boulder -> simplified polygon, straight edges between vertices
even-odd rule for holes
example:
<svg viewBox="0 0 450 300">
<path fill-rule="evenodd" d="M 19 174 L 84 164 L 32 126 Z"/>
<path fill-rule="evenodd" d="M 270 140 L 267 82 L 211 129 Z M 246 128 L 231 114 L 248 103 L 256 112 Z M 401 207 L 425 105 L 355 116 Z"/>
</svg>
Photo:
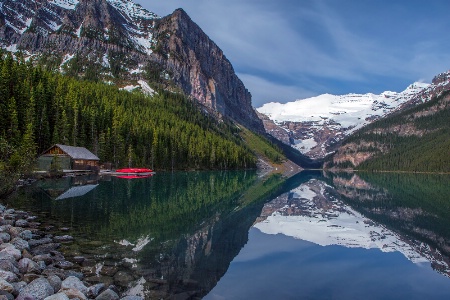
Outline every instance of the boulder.
<svg viewBox="0 0 450 300">
<path fill-rule="evenodd" d="M 41 271 L 41 269 L 38 264 L 30 259 L 26 258 L 24 258 L 19 261 L 19 269 L 22 274 L 29 273 L 40 273 Z"/>
<path fill-rule="evenodd" d="M 91 298 L 95 298 L 96 297 L 106 288 L 105 284 L 101 283 L 97 284 L 96 284 L 89 287 L 88 290 L 87 296 Z"/>
<path fill-rule="evenodd" d="M 72 241 L 75 239 L 72 236 L 68 235 L 64 235 L 62 236 L 56 236 L 53 238 L 55 242 L 67 242 Z"/>
<path fill-rule="evenodd" d="M 87 287 L 83 284 L 79 278 L 73 276 L 69 276 L 64 280 L 62 281 L 61 286 L 61 290 L 70 289 L 74 289 L 78 290 L 84 294 L 85 295 L 87 295 L 88 291 Z"/>
<path fill-rule="evenodd" d="M 14 300 L 14 296 L 10 293 L 9 292 L 0 290 L 0 300 Z"/>
<path fill-rule="evenodd" d="M 81 300 L 87 300 L 87 297 L 80 291 L 76 289 L 72 288 L 68 289 L 62 289 L 59 291 L 63 293 L 70 299 L 76 299 L 74 298 Z"/>
<path fill-rule="evenodd" d="M 53 295 L 54 293 L 53 287 L 50 284 L 47 279 L 43 278 L 34 279 L 31 283 L 24 287 L 20 293 L 18 299 L 22 296 L 29 295 L 33 296 L 36 300 L 42 300 L 49 296 Z"/>
<path fill-rule="evenodd" d="M 37 298 L 30 294 L 25 293 L 21 293 L 16 299 L 17 300 L 38 300 Z"/>
<path fill-rule="evenodd" d="M 0 279 L 2 279 L 10 283 L 13 282 L 17 282 L 19 279 L 17 275 L 13 273 L 8 271 L 0 270 Z"/>
<path fill-rule="evenodd" d="M 26 249 L 27 250 L 31 249 L 28 243 L 28 242 L 21 238 L 17 237 L 10 241 L 10 243 L 15 246 L 15 248 L 21 251 Z"/>
<path fill-rule="evenodd" d="M 2 257 L 7 257 L 11 256 L 12 257 L 16 260 L 19 260 L 22 256 L 21 251 L 17 249 L 12 245 L 10 244 L 6 244 L 9 245 L 9 246 L 0 251 L 0 259 L 2 259 Z"/>
<path fill-rule="evenodd" d="M 58 276 L 54 275 L 50 275 L 47 279 L 55 291 L 59 291 L 61 288 L 62 281 Z"/>
<path fill-rule="evenodd" d="M 11 239 L 11 237 L 9 233 L 4 232 L 0 232 L 0 243 L 8 243 Z"/>
<path fill-rule="evenodd" d="M 62 293 L 59 293 L 52 295 L 45 298 L 44 300 L 68 300 L 70 299 L 66 294 Z"/>
<path fill-rule="evenodd" d="M 46 254 L 51 252 L 59 248 L 61 244 L 57 243 L 47 243 L 49 244 L 44 244 L 34 247 L 31 251 L 33 255 Z"/>
<path fill-rule="evenodd" d="M 27 284 L 26 282 L 22 281 L 18 282 L 14 282 L 10 284 L 14 287 L 14 290 L 13 295 L 18 296 L 18 295 Z"/>
<path fill-rule="evenodd" d="M 139 296 L 126 296 L 120 299 L 123 300 L 143 300 L 145 299 Z"/>
<path fill-rule="evenodd" d="M 97 300 L 118 300 L 120 299 L 116 292 L 115 292 L 110 289 L 106 289 L 108 290 L 103 291 L 100 295 L 95 298 Z"/>
<path fill-rule="evenodd" d="M 20 233 L 24 231 L 24 229 L 20 227 L 11 227 L 9 230 L 9 232 L 12 238 L 17 237 Z"/>
<path fill-rule="evenodd" d="M 31 231 L 29 230 L 25 230 L 23 231 L 17 236 L 23 239 L 24 240 L 28 241 L 32 239 L 33 235 Z"/>
<path fill-rule="evenodd" d="M 5 280 L 1 278 L 0 279 L 0 291 L 5 291 L 9 293 L 12 293 L 14 291 L 14 287 L 8 282 Z"/>
<path fill-rule="evenodd" d="M 20 220 L 16 220 L 15 225 L 17 227 L 27 227 L 29 226 L 29 222 L 28 221 L 23 219 L 18 219 Z"/>
<path fill-rule="evenodd" d="M 134 277 L 126 272 L 120 271 L 115 274 L 114 279 L 115 284 L 122 287 L 127 287 L 129 283 L 133 281 L 134 279 Z"/>
<path fill-rule="evenodd" d="M 2 270 L 11 272 L 17 274 L 18 276 L 20 272 L 18 268 L 18 265 L 14 258 L 10 257 L 10 259 L 9 260 L 5 259 L 0 260 L 0 269 Z"/>
</svg>

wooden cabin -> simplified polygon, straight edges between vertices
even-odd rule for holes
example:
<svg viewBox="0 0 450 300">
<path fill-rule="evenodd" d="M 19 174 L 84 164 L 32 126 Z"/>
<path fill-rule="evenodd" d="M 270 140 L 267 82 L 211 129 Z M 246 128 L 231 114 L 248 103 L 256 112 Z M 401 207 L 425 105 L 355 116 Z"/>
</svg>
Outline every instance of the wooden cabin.
<svg viewBox="0 0 450 300">
<path fill-rule="evenodd" d="M 99 171 L 99 163 L 100 159 L 95 155 L 87 149 L 83 147 L 76 147 L 58 144 L 55 144 L 39 156 L 38 161 L 38 169 L 41 170 L 49 171 L 51 167 L 52 161 L 54 162 L 56 158 L 59 169 L 66 170 L 86 170 Z"/>
</svg>

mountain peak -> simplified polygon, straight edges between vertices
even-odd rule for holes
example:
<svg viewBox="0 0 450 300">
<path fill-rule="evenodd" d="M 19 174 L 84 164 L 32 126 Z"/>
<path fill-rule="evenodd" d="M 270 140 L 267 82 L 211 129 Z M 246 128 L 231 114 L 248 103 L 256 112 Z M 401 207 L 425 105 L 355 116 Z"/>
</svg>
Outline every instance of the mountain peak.
<svg viewBox="0 0 450 300">
<path fill-rule="evenodd" d="M 34 56 L 36 60 L 42 59 L 60 71 L 74 75 L 118 84 L 122 87 L 135 86 L 141 82 L 152 81 L 164 88 L 181 90 L 189 96 L 195 99 L 213 112 L 230 118 L 260 132 L 264 132 L 262 124 L 251 105 L 251 95 L 237 76 L 231 64 L 220 49 L 182 9 L 176 9 L 172 15 L 162 18 L 130 0 L 1 0 L 0 5 L 0 47 L 15 52 L 20 50 L 28 56 Z"/>
</svg>

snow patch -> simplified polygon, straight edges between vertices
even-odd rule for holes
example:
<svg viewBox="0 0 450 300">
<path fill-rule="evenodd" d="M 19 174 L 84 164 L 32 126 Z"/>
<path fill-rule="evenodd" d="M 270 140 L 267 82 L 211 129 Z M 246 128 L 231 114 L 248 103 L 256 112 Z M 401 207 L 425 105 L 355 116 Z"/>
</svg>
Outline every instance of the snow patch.
<svg viewBox="0 0 450 300">
<path fill-rule="evenodd" d="M 78 5 L 79 1 L 80 0 L 50 0 L 49 3 L 60 7 L 69 10 L 74 10 L 77 5 Z"/>
<path fill-rule="evenodd" d="M 5 48 L 6 50 L 10 52 L 15 53 L 19 51 L 17 48 L 17 44 L 13 44 Z"/>
<path fill-rule="evenodd" d="M 150 12 L 142 7 L 141 5 L 137 4 L 130 0 L 107 0 L 110 4 L 121 12 L 126 16 L 131 19 L 137 19 L 135 18 L 144 19 L 152 19 L 159 18 L 157 15 L 152 12 Z"/>
<path fill-rule="evenodd" d="M 284 208 L 277 210 L 264 221 L 253 226 L 265 234 L 281 234 L 314 243 L 323 246 L 338 245 L 349 248 L 379 249 L 383 252 L 394 252 L 398 251 L 414 263 L 425 263 L 430 261 L 418 252 L 398 235 L 384 226 L 372 221 L 338 199 L 329 199 L 324 193 L 326 184 L 316 180 L 311 180 L 292 191 L 299 199 L 298 211 L 297 215 L 289 215 L 283 212 Z M 314 192 L 311 187 L 315 187 L 318 192 Z M 324 205 L 324 196 L 327 200 Z"/>
<path fill-rule="evenodd" d="M 138 240 L 135 247 L 132 250 L 136 252 L 138 252 L 142 250 L 147 244 L 151 242 L 152 239 L 149 238 L 149 236 L 146 236 L 146 237 L 138 239 Z"/>
<path fill-rule="evenodd" d="M 83 24 L 79 25 L 81 26 L 76 30 L 76 33 L 75 33 L 78 38 L 82 37 L 81 36 L 81 32 Z"/>
<path fill-rule="evenodd" d="M 151 96 L 155 94 L 155 91 L 150 87 L 148 83 L 142 80 L 139 80 L 138 83 L 141 87 L 144 93 L 149 95 Z"/>
<path fill-rule="evenodd" d="M 295 140 L 295 144 L 294 147 L 302 153 L 306 153 L 316 146 L 317 146 L 317 142 L 313 139 L 315 138 L 308 138 L 310 139 L 300 140 Z"/>
</svg>

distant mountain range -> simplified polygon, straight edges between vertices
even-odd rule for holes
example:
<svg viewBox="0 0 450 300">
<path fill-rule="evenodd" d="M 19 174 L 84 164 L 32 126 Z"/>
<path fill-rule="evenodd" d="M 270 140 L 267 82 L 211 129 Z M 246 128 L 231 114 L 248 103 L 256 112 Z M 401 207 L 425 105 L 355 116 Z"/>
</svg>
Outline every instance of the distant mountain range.
<svg viewBox="0 0 450 300">
<path fill-rule="evenodd" d="M 251 105 L 251 95 L 236 75 L 232 66 L 218 46 L 180 9 L 165 17 L 160 17 L 129 0 L 3 0 L 0 3 L 0 47 L 12 52 L 22 52 L 25 58 L 32 58 L 52 69 L 83 78 L 113 83 L 129 90 L 138 88 L 151 93 L 148 84 L 161 86 L 165 89 L 183 92 L 200 103 L 213 114 L 228 117 L 258 132 L 264 132 L 263 125 Z"/>
<path fill-rule="evenodd" d="M 339 147 L 341 141 L 363 127 L 396 112 L 410 108 L 427 101 L 450 88 L 450 73 L 443 73 L 435 77 L 431 85 L 417 82 L 412 84 L 400 93 L 387 91 L 380 94 L 349 94 L 341 96 L 326 94 L 283 104 L 279 103 L 268 103 L 257 109 L 264 122 L 265 128 L 268 133 L 297 149 L 311 158 L 320 159 L 333 152 Z"/>
<path fill-rule="evenodd" d="M 380 204 L 375 200 L 377 193 L 373 193 L 377 188 L 362 180 L 356 175 L 347 180 L 338 177 L 334 179 L 335 188 L 320 180 L 313 179 L 265 204 L 260 218 L 254 226 L 264 233 L 269 234 L 282 234 L 323 246 L 337 245 L 348 248 L 378 249 L 383 252 L 399 252 L 412 262 L 418 264 L 431 262 L 436 271 L 448 277 L 450 268 L 446 254 L 442 254 L 440 250 L 423 242 L 416 240 L 405 234 L 399 234 L 386 226 L 371 219 L 353 208 L 340 198 L 348 197 L 364 203 L 378 214 L 387 213 L 392 219 L 398 212 L 381 212 L 373 202 Z M 427 215 L 422 210 L 403 207 L 397 209 L 405 215 Z M 406 227 L 419 231 L 417 227 L 411 226 L 412 219 L 402 220 Z M 435 234 L 420 228 L 421 232 L 426 232 L 422 238 L 424 240 Z M 365 198 L 360 194 L 365 191 L 369 191 L 364 194 Z"/>
</svg>

